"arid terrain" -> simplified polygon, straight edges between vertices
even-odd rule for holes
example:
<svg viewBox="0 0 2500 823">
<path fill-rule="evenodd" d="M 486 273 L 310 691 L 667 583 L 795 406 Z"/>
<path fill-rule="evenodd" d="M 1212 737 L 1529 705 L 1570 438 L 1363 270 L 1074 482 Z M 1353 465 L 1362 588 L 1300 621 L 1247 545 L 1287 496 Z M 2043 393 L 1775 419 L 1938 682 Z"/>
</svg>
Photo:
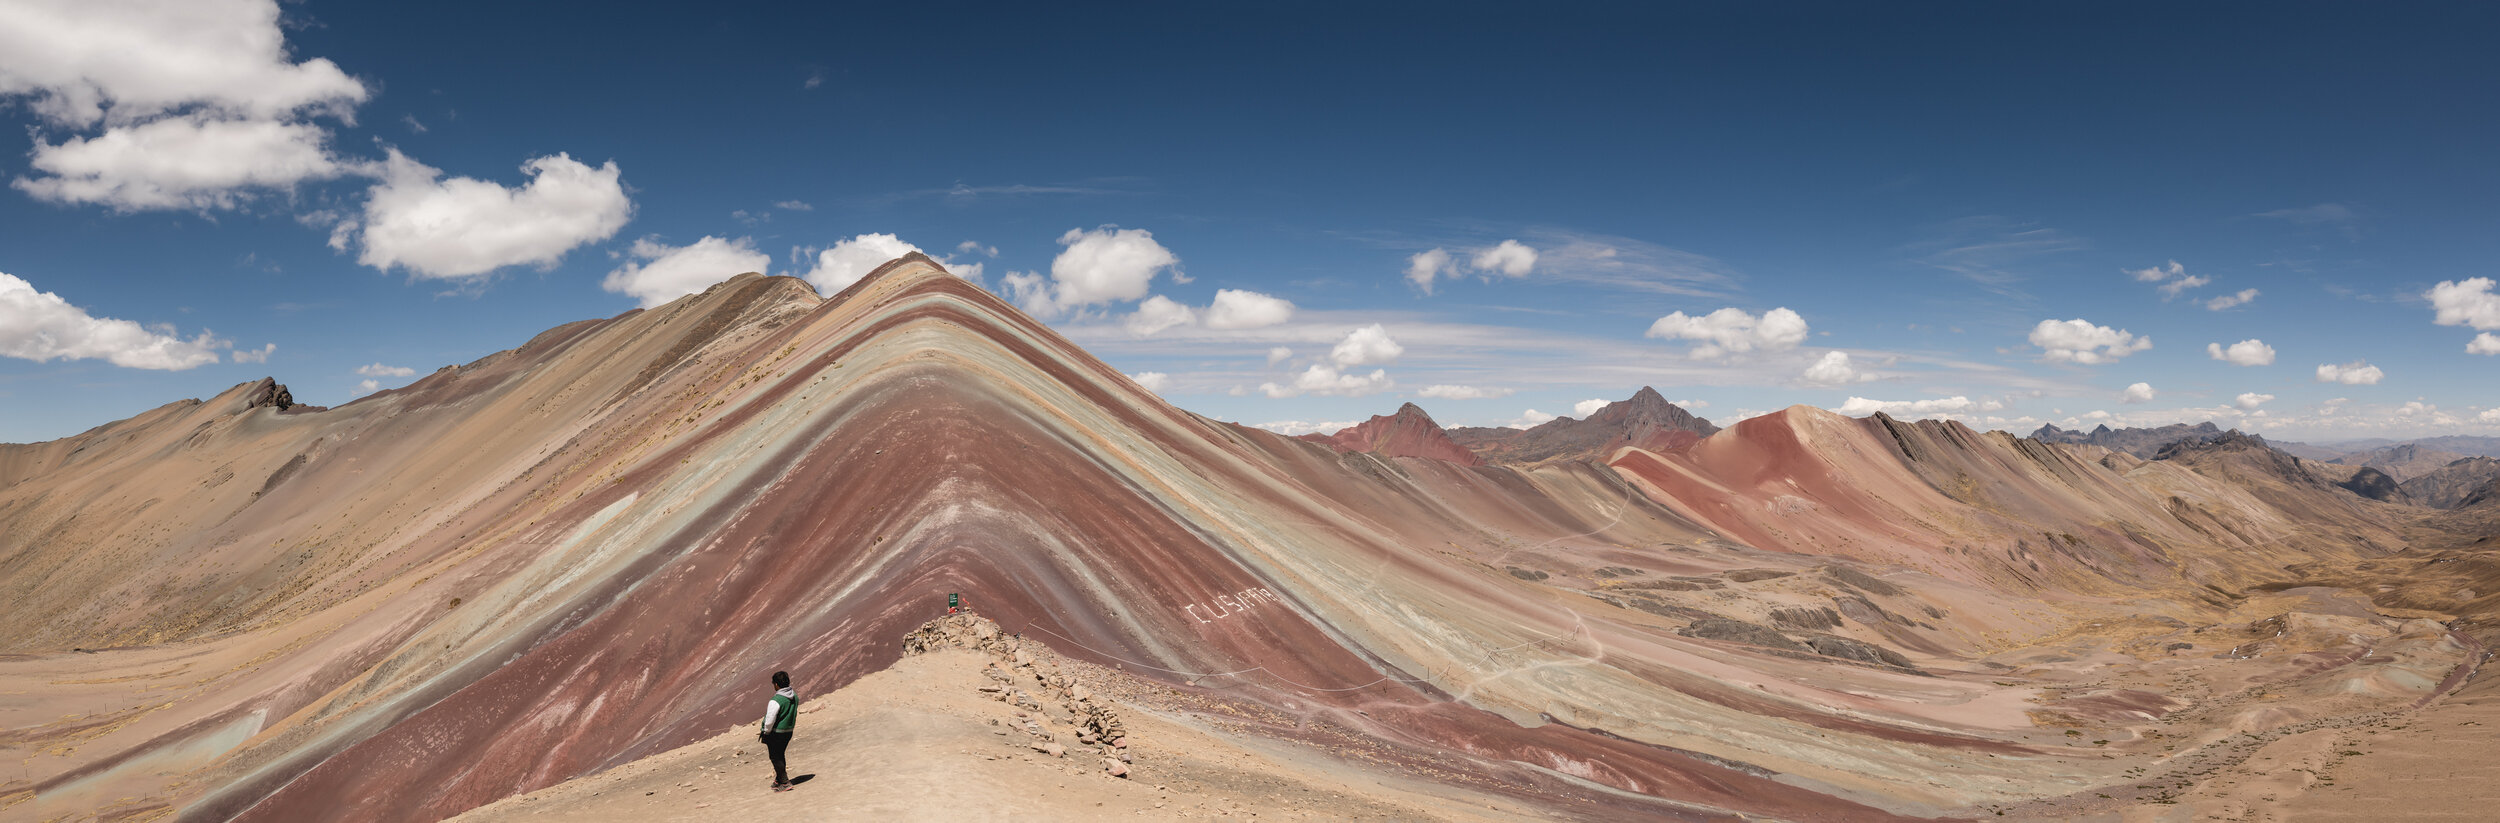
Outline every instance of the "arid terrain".
<svg viewBox="0 0 2500 823">
<path fill-rule="evenodd" d="M 1523 430 L 1443 429 L 1415 405 L 1328 437 L 1290 438 L 1183 412 L 994 296 L 915 253 L 828 297 L 791 278 L 744 275 L 659 307 L 556 327 L 514 348 L 333 409 L 294 405 L 278 380 L 255 381 L 50 442 L 0 447 L 0 820 L 844 820 L 941 814 L 966 819 L 1802 820 L 2035 819 L 2136 821 L 2482 819 L 2499 762 L 2500 697 L 2482 669 L 2500 635 L 2500 485 L 2484 461 L 2422 451 L 2335 463 L 2300 458 L 2231 431 L 2043 439 L 1798 406 L 1719 428 L 1646 390 L 1593 414 Z M 774 794 L 752 732 L 775 669 L 799 678 L 798 790 Z M 944 617 L 952 593 L 980 615 Z"/>
</svg>

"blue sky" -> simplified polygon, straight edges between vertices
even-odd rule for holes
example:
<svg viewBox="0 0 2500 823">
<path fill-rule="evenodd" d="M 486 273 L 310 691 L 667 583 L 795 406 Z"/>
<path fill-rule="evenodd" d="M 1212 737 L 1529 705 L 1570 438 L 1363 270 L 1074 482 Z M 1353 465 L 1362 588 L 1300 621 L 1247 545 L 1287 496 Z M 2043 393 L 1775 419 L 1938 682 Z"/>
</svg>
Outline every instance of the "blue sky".
<svg viewBox="0 0 2500 823">
<path fill-rule="evenodd" d="M 1191 411 L 1289 432 L 1341 425 L 1415 400 L 1449 426 L 1527 423 L 1651 385 L 1720 423 L 1791 405 L 1954 417 L 1987 429 L 2206 421 L 2306 441 L 2500 431 L 2500 224 L 2498 12 L 2470 6 L 2259 5 L 1875 8 L 1858 3 L 1548 9 L 1489 5 L 1271 5 L 1249 10 L 893 4 L 888 8 L 489 5 L 9 0 L 0 6 L 0 274 L 0 441 L 44 440 L 269 374 L 324 406 L 523 342 L 556 323 L 612 315 L 757 266 L 831 287 L 904 244 L 943 256 Z"/>
</svg>

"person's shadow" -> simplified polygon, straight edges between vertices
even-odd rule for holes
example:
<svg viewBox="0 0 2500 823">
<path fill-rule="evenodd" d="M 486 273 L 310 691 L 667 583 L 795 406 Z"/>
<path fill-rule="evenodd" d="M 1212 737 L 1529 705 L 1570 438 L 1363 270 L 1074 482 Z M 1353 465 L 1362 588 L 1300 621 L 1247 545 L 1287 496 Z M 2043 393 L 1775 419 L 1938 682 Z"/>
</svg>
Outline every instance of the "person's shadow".
<svg viewBox="0 0 2500 823">
<path fill-rule="evenodd" d="M 815 776 L 813 773 L 793 776 L 789 781 L 791 785 L 795 786 L 812 780 Z"/>
</svg>

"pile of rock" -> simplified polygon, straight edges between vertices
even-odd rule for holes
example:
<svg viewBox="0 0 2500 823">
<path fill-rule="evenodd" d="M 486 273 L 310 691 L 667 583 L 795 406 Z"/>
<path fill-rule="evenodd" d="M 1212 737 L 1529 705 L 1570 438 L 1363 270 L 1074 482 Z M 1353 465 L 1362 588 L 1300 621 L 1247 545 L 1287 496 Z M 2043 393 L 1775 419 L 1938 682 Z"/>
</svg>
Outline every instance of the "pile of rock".
<svg viewBox="0 0 2500 823">
<path fill-rule="evenodd" d="M 919 654 L 947 648 L 964 648 L 988 653 L 994 660 L 983 668 L 987 682 L 977 688 L 983 695 L 1021 710 L 1009 728 L 1025 732 L 1034 751 L 1054 757 L 1066 757 L 1070 750 L 1035 718 L 1062 714 L 1077 727 L 1074 740 L 1083 750 L 1102 757 L 1106 773 L 1126 778 L 1134 761 L 1126 731 L 1114 707 L 1052 663 L 1042 662 L 1049 650 L 1002 631 L 993 620 L 964 612 L 936 619 L 907 634 L 903 642 L 905 654 Z M 1044 700 L 1054 703 L 1059 712 L 1051 712 Z"/>
</svg>

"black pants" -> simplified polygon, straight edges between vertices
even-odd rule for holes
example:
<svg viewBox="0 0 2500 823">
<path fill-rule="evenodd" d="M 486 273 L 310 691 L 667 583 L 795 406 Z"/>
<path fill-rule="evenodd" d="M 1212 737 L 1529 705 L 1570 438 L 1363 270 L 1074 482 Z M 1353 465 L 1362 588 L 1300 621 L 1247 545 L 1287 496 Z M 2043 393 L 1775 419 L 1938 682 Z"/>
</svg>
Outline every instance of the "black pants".
<svg viewBox="0 0 2500 823">
<path fill-rule="evenodd" d="M 761 734 L 761 739 L 767 750 L 768 756 L 774 768 L 776 785 L 788 784 L 785 753 L 792 736 L 792 732 L 772 732 Z"/>
</svg>

